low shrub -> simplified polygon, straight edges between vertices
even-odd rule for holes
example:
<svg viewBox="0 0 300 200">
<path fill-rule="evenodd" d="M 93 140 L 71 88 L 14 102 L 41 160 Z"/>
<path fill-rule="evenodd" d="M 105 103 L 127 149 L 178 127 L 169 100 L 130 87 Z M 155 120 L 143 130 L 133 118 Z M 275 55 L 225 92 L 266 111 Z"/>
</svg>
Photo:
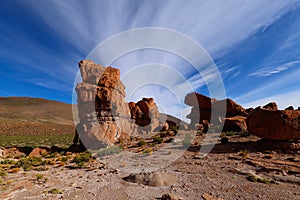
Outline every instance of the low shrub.
<svg viewBox="0 0 300 200">
<path fill-rule="evenodd" d="M 121 146 L 112 146 L 105 148 L 98 151 L 97 154 L 98 157 L 102 157 L 114 154 L 116 154 L 120 153 L 123 149 L 123 147 Z"/>
<path fill-rule="evenodd" d="M 7 160 L 0 161 L 0 165 L 11 165 L 15 164 L 15 161 L 13 160 L 5 159 Z"/>
<path fill-rule="evenodd" d="M 146 149 L 141 153 L 146 154 L 151 154 L 152 152 L 152 148 L 148 148 Z"/>
<path fill-rule="evenodd" d="M 228 144 L 229 142 L 228 138 L 225 136 L 221 138 L 221 143 L 224 144 Z"/>
<path fill-rule="evenodd" d="M 138 146 L 140 147 L 146 145 L 146 141 L 144 139 L 140 139 L 142 140 L 139 140 Z"/>
<path fill-rule="evenodd" d="M 8 173 L 4 171 L 0 171 L 0 176 L 6 176 L 7 174 Z"/>
<path fill-rule="evenodd" d="M 84 152 L 82 153 L 81 153 L 75 156 L 73 160 L 70 162 L 75 163 L 79 166 L 77 167 L 84 167 L 86 162 L 89 162 L 92 158 L 90 153 L 88 152 Z"/>
<path fill-rule="evenodd" d="M 178 131 L 178 127 L 176 126 L 170 126 L 170 130 L 172 130 L 176 135 Z"/>
<path fill-rule="evenodd" d="M 241 132 L 240 136 L 245 137 L 251 136 L 249 135 L 251 134 L 247 131 L 242 131 L 244 132 Z"/>
<path fill-rule="evenodd" d="M 160 144 L 163 143 L 163 138 L 162 138 L 158 136 L 155 136 L 152 138 L 154 143 L 155 142 L 156 142 Z"/>
<path fill-rule="evenodd" d="M 52 194 L 63 194 L 63 192 L 61 190 L 54 188 L 48 191 L 45 191 L 45 193 Z"/>
</svg>

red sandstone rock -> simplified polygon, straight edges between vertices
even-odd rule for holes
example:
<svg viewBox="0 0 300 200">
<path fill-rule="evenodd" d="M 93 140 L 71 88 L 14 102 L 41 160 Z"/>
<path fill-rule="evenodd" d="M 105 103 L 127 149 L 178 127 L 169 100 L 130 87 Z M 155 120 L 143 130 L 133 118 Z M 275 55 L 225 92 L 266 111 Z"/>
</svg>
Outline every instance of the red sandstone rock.
<svg viewBox="0 0 300 200">
<path fill-rule="evenodd" d="M 133 119 L 135 119 L 135 124 L 139 126 L 142 130 L 149 131 L 154 131 L 159 125 L 159 119 L 160 115 L 158 111 L 157 105 L 155 103 L 153 98 L 143 98 L 143 99 L 136 103 L 132 102 L 129 103 L 129 106 L 132 120 Z"/>
<path fill-rule="evenodd" d="M 244 116 L 247 116 L 247 113 L 245 109 L 241 106 L 232 100 L 228 98 L 227 99 L 214 102 L 213 105 L 213 109 L 216 109 L 218 111 L 224 109 L 224 105 L 226 104 L 226 117 Z"/>
<path fill-rule="evenodd" d="M 88 60 L 82 60 L 79 64 L 81 74 L 83 82 L 78 84 L 76 88 L 78 103 L 78 110 L 80 121 L 80 127 L 78 127 L 78 133 L 83 144 L 88 148 L 96 149 L 113 144 L 118 141 L 122 134 L 128 133 L 131 131 L 130 116 L 130 111 L 128 105 L 125 101 L 125 87 L 120 80 L 120 70 L 110 67 L 105 68 Z"/>
<path fill-rule="evenodd" d="M 185 98 L 184 103 L 192 107 L 191 113 L 186 117 L 191 120 L 191 124 L 196 124 L 204 120 L 206 120 L 210 121 L 211 117 L 211 111 L 212 103 L 213 103 L 217 100 L 213 99 L 212 99 L 201 94 L 195 92 L 188 94 Z"/>
<path fill-rule="evenodd" d="M 247 130 L 246 117 L 240 116 L 235 116 L 237 117 L 224 118 L 224 125 L 223 130 L 224 132 L 228 131 L 232 131 L 239 132 Z"/>
<path fill-rule="evenodd" d="M 248 132 L 254 134 L 259 137 L 266 139 L 273 140 L 285 140 L 300 139 L 300 111 L 286 110 L 282 111 L 278 110 L 277 111 L 264 109 L 256 108 L 248 115 L 247 122 Z"/>
<path fill-rule="evenodd" d="M 36 148 L 34 149 L 33 149 L 29 155 L 29 157 L 39 157 L 43 155 L 47 154 L 48 150 L 43 148 Z"/>
<path fill-rule="evenodd" d="M 196 124 L 200 123 L 200 124 L 205 120 L 209 122 L 210 122 L 212 117 L 215 122 L 218 122 L 220 118 L 224 117 L 228 117 L 243 116 L 247 116 L 247 113 L 245 109 L 241 106 L 232 100 L 230 99 L 221 100 L 219 101 L 213 98 L 212 99 L 201 94 L 195 93 L 196 92 L 188 94 L 185 98 L 185 104 L 192 106 L 191 112 L 187 117 L 187 118 L 191 119 L 191 124 Z M 214 109 L 213 112 L 214 112 L 214 116 L 212 116 L 212 109 Z"/>
<path fill-rule="evenodd" d="M 272 110 L 276 111 L 274 110 L 278 110 L 278 107 L 276 103 L 275 102 L 271 102 L 262 107 L 265 109 Z"/>
</svg>

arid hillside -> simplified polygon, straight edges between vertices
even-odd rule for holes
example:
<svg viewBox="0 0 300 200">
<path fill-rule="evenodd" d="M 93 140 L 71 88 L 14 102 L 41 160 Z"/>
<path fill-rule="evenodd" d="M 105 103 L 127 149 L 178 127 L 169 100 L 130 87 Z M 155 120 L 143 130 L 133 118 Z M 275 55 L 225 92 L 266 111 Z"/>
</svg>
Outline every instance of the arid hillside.
<svg viewBox="0 0 300 200">
<path fill-rule="evenodd" d="M 73 133 L 74 129 L 72 111 L 72 105 L 54 101 L 39 98 L 19 97 L 2 97 L 0 100 L 0 134 L 4 135 L 35 134 L 62 134 Z"/>
</svg>

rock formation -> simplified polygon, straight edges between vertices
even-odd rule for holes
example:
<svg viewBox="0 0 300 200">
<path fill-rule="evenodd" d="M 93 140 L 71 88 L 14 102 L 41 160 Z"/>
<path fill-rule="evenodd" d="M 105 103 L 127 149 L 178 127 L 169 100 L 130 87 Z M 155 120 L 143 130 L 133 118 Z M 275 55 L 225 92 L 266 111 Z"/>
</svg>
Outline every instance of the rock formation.
<svg viewBox="0 0 300 200">
<path fill-rule="evenodd" d="M 211 117 L 211 113 L 212 103 L 216 102 L 216 100 L 194 92 L 187 95 L 184 102 L 185 104 L 192 107 L 191 112 L 187 117 L 187 118 L 191 120 L 191 124 L 195 124 L 200 123 L 204 120 L 206 120 L 210 121 Z"/>
<path fill-rule="evenodd" d="M 300 139 L 300 111 L 292 110 L 273 110 L 257 108 L 250 113 L 247 118 L 247 122 L 248 132 L 258 136 L 265 139 L 274 140 L 285 140 Z"/>
<path fill-rule="evenodd" d="M 135 124 L 139 126 L 142 130 L 149 131 L 154 131 L 159 125 L 159 120 L 160 114 L 159 114 L 157 106 L 153 98 L 143 98 L 143 99 L 137 102 L 138 103 L 130 102 L 129 105 L 131 116 L 131 118 L 135 120 Z"/>
<path fill-rule="evenodd" d="M 241 106 L 232 100 L 228 98 L 227 99 L 218 101 L 215 101 L 213 104 L 213 108 L 216 110 L 221 110 L 222 108 L 222 106 L 226 105 L 226 117 L 229 118 L 229 117 L 242 116 L 246 117 L 247 115 L 247 113 L 245 109 Z"/>
<path fill-rule="evenodd" d="M 76 87 L 78 106 L 78 114 L 81 122 L 77 126 L 77 131 L 83 144 L 88 148 L 97 149 L 109 145 L 114 144 L 122 134 L 129 133 L 130 129 L 130 112 L 127 104 L 125 101 L 125 87 L 120 80 L 120 70 L 110 67 L 106 67 L 96 64 L 89 60 L 80 61 L 79 66 L 83 82 L 79 83 Z"/>
<path fill-rule="evenodd" d="M 247 113 L 245 109 L 234 101 L 230 99 L 218 100 L 194 92 L 189 94 L 185 98 L 185 104 L 192 106 L 191 113 L 187 116 L 191 121 L 191 127 L 195 127 L 195 124 L 203 124 L 203 122 L 207 122 L 212 123 L 211 119 L 216 123 L 220 122 L 221 120 L 225 120 L 226 126 L 226 131 L 234 131 L 240 128 L 244 130 L 246 124 L 244 120 L 247 115 Z M 223 109 L 226 113 L 226 116 L 221 116 L 220 114 Z M 214 115 L 212 119 L 212 109 L 214 109 Z M 240 119 L 235 117 L 240 116 Z M 234 117 L 233 120 L 229 118 Z M 224 109 L 226 105 L 226 110 Z M 221 118 L 224 117 L 224 119 Z M 231 126 L 229 126 L 232 125 L 232 129 Z"/>
<path fill-rule="evenodd" d="M 74 144 L 81 142 L 88 148 L 95 149 L 114 144 L 121 138 L 128 136 L 129 133 L 133 135 L 140 131 L 153 132 L 159 125 L 159 112 L 153 98 L 144 98 L 140 101 L 136 103 L 132 102 L 129 103 L 125 102 L 125 87 L 120 80 L 120 71 L 112 67 L 104 67 L 89 60 L 84 60 L 79 62 L 79 66 L 82 80 L 76 87 L 78 107 L 78 114 L 80 121 L 76 127 L 76 132 L 74 140 Z"/>
</svg>

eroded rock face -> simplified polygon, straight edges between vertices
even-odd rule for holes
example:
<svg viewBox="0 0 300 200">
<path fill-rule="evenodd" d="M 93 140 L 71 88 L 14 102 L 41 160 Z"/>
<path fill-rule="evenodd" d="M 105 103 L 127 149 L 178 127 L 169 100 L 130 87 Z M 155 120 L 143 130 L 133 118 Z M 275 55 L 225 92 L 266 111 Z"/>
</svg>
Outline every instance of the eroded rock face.
<svg viewBox="0 0 300 200">
<path fill-rule="evenodd" d="M 130 113 L 128 105 L 125 101 L 125 87 L 120 80 L 120 70 L 110 67 L 106 67 L 96 64 L 89 60 L 84 60 L 79 62 L 79 66 L 83 82 L 79 83 L 76 88 L 78 100 L 78 114 L 80 119 L 80 123 L 77 127 L 80 138 L 84 145 L 88 148 L 97 149 L 109 145 L 114 144 L 122 134 L 128 133 L 130 128 Z"/>
<path fill-rule="evenodd" d="M 224 100 L 217 101 L 213 103 L 214 109 L 219 110 L 223 109 L 222 108 L 222 106 L 226 105 L 226 117 L 229 118 L 227 117 L 243 116 L 247 116 L 247 113 L 245 109 L 241 106 L 235 102 L 231 99 L 228 98 Z"/>
<path fill-rule="evenodd" d="M 229 131 L 239 132 L 247 130 L 247 126 L 246 121 L 247 118 L 242 116 L 235 116 L 237 117 L 224 118 L 225 122 L 224 120 L 224 125 L 223 130 L 224 132 Z"/>
<path fill-rule="evenodd" d="M 270 110 L 266 109 L 256 108 L 249 114 L 247 118 L 247 122 L 248 132 L 253 134 L 264 139 L 275 140 L 285 140 L 300 139 L 300 111 L 290 110 Z"/>
<path fill-rule="evenodd" d="M 135 124 L 145 131 L 152 131 L 156 129 L 159 125 L 159 119 L 160 115 L 156 104 L 153 98 L 143 98 L 143 99 L 137 102 L 138 103 L 131 102 L 128 104 L 130 109 L 131 117 L 131 118 L 135 120 Z"/>
<path fill-rule="evenodd" d="M 185 104 L 192 106 L 191 113 L 187 116 L 191 121 L 191 127 L 195 124 L 204 124 L 201 122 L 206 121 L 210 122 L 209 123 L 213 120 L 215 122 L 221 121 L 224 116 L 222 116 L 222 111 L 224 111 L 226 115 L 227 118 L 239 116 L 245 117 L 247 114 L 246 110 L 241 106 L 232 100 L 231 99 L 217 100 L 194 92 L 189 94 L 185 97 Z M 211 119 L 212 117 L 212 109 L 214 109 L 214 114 L 213 119 Z M 229 120 L 227 120 L 229 124 L 231 124 L 231 122 L 229 123 Z M 225 107 L 226 105 L 226 109 L 225 111 Z"/>
<path fill-rule="evenodd" d="M 211 117 L 211 113 L 212 103 L 216 102 L 216 100 L 195 92 L 188 94 L 185 98 L 184 103 L 192 107 L 191 112 L 187 117 L 188 118 L 191 120 L 191 124 L 196 124 L 200 123 L 204 120 L 210 121 Z"/>
</svg>

